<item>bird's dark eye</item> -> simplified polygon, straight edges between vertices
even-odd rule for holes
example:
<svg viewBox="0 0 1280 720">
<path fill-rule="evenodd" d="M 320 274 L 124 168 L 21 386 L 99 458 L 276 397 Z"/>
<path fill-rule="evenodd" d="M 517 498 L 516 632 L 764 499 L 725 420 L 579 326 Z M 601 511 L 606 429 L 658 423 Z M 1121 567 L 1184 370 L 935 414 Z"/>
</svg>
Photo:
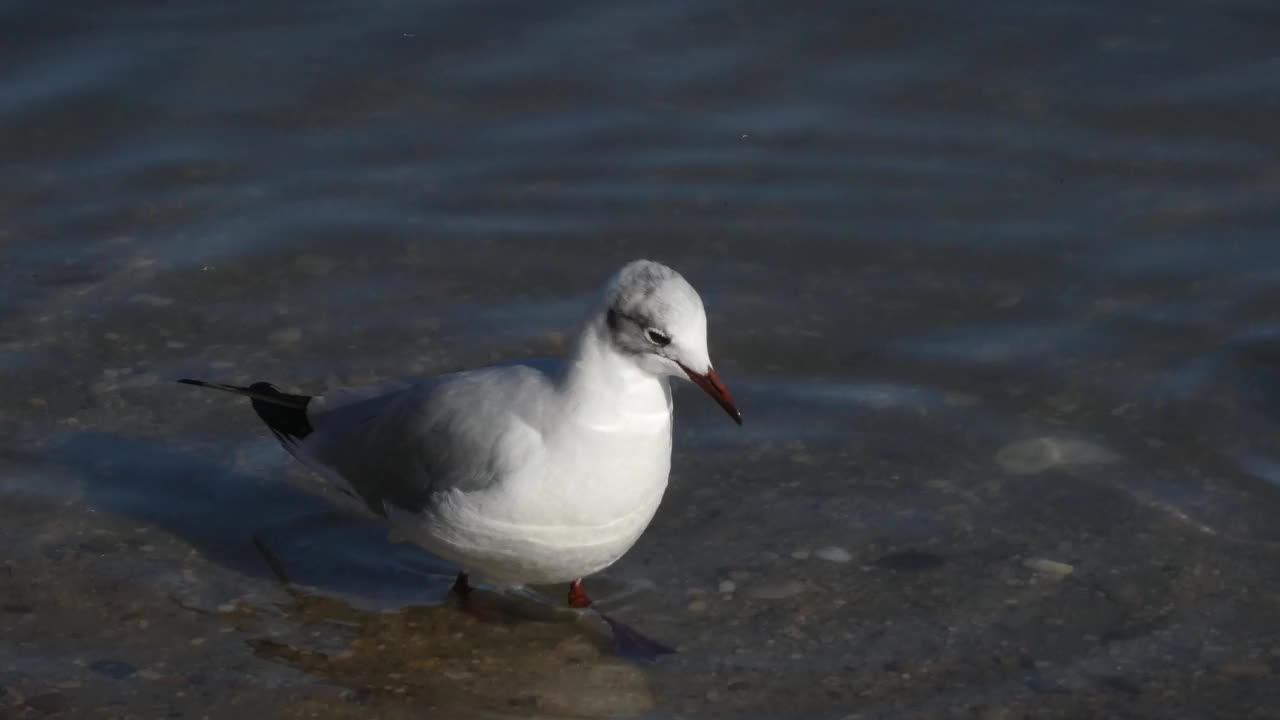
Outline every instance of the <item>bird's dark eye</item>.
<svg viewBox="0 0 1280 720">
<path fill-rule="evenodd" d="M 663 333 L 653 328 L 649 328 L 644 331 L 644 334 L 647 340 L 657 346 L 661 347 L 665 347 L 671 342 L 671 338 Z"/>
</svg>

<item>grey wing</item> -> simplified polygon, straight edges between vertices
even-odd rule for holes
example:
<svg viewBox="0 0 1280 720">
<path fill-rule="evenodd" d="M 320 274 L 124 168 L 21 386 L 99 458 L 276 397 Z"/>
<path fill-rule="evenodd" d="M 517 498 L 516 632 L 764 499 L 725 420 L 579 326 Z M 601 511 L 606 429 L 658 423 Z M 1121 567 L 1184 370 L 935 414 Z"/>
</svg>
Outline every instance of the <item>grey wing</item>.
<svg viewBox="0 0 1280 720">
<path fill-rule="evenodd" d="M 293 451 L 298 458 L 337 488 L 356 497 L 374 514 L 385 515 L 385 505 L 389 503 L 406 509 L 421 510 L 430 491 L 431 479 L 422 466 L 420 449 L 414 445 L 412 429 L 419 424 L 424 398 L 431 396 L 433 383 L 391 382 L 343 391 L 316 398 L 308 409 L 308 420 L 314 430 Z"/>
<path fill-rule="evenodd" d="M 443 490 L 481 491 L 504 478 L 513 463 L 512 452 L 527 460 L 528 442 L 504 442 L 504 438 L 533 424 L 520 409 L 538 405 L 528 401 L 546 391 L 546 375 L 532 368 L 518 366 L 467 372 L 416 383 L 395 382 L 317 399 L 307 416 L 315 430 L 298 448 L 297 456 L 322 475 L 358 496 L 372 512 L 385 516 L 387 504 L 416 514 L 426 508 L 434 493 Z"/>
</svg>

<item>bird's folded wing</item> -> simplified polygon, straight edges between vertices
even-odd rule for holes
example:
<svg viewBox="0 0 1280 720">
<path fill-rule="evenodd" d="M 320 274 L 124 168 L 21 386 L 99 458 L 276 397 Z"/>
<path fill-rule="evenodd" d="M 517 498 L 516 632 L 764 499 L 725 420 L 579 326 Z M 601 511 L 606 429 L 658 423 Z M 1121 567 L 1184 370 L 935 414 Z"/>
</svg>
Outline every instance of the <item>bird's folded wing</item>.
<svg viewBox="0 0 1280 720">
<path fill-rule="evenodd" d="M 528 414 L 537 412 L 538 398 L 549 393 L 545 374 L 531 368 L 507 367 L 449 375 L 418 382 L 394 381 L 317 398 L 307 415 L 315 430 L 298 449 L 301 459 L 329 479 L 347 485 L 373 512 L 383 515 L 388 504 L 410 512 L 422 512 L 436 492 L 448 491 L 477 492 L 500 482 L 514 465 L 528 463 L 529 442 L 512 443 L 505 440 L 516 428 L 528 428 Z"/>
</svg>

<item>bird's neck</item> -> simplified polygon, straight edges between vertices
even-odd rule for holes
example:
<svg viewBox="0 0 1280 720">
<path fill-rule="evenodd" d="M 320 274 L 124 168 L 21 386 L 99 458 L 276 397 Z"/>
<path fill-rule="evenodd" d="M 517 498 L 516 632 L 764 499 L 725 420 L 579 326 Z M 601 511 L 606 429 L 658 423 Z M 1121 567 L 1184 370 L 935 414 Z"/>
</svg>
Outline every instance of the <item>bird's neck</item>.
<svg viewBox="0 0 1280 720">
<path fill-rule="evenodd" d="M 657 376 L 639 367 L 632 356 L 618 350 L 609 337 L 601 312 L 597 318 L 586 324 L 566 362 L 560 388 L 566 403 L 566 411 L 580 422 L 601 428 L 670 425 L 670 392 L 666 377 Z"/>
</svg>

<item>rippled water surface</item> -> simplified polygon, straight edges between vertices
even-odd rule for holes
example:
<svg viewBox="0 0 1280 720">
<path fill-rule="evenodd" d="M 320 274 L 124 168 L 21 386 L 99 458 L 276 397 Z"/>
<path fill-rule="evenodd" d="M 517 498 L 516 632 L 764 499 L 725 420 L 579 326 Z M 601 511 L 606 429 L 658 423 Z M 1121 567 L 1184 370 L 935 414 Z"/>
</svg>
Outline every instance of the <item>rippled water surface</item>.
<svg viewBox="0 0 1280 720">
<path fill-rule="evenodd" d="M 1276 717 L 1280 677 L 1280 11 L 1270 2 L 1182 3 L 642 3 L 46 3 L 0 2 L 0 560 L 0 717 L 538 717 L 755 718 Z M 693 389 L 679 387 L 673 482 L 653 526 L 628 556 L 588 584 L 606 609 L 680 651 L 649 666 L 611 657 L 599 628 L 554 609 L 563 589 L 548 589 L 546 604 L 484 592 L 481 612 L 464 613 L 446 597 L 452 570 L 364 519 L 335 514 L 240 401 L 172 384 L 180 376 L 272 381 L 304 392 L 562 351 L 598 285 L 622 262 L 642 255 L 670 262 L 698 287 L 709 309 L 713 357 L 747 416 L 739 429 Z M 284 590 L 254 548 L 264 537 L 294 581 Z"/>
</svg>

